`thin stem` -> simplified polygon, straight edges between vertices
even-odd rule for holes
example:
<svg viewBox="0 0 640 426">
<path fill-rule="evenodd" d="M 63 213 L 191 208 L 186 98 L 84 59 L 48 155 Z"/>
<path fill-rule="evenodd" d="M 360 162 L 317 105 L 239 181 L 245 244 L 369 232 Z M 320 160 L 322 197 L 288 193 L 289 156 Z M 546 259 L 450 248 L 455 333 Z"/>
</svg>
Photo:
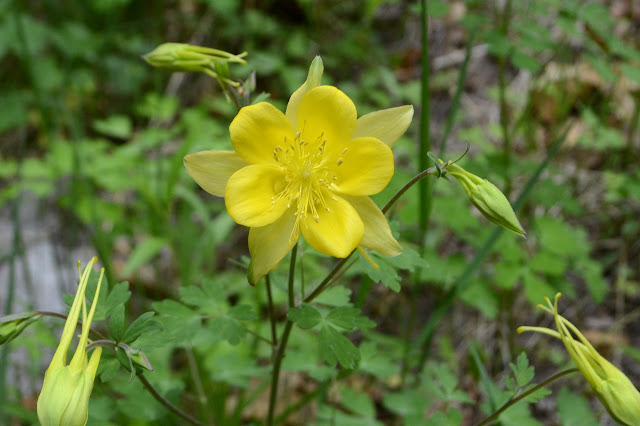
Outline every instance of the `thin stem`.
<svg viewBox="0 0 640 426">
<path fill-rule="evenodd" d="M 477 424 L 475 426 L 483 426 L 488 424 L 496 420 L 498 416 L 511 406 L 530 395 L 554 381 L 566 375 L 580 371 L 576 368 L 566 370 L 562 371 L 550 377 L 544 381 L 525 392 L 517 396 L 512 398 L 508 401 L 496 411 L 486 418 Z"/>
<path fill-rule="evenodd" d="M 441 157 L 445 155 L 449 135 L 453 126 L 458 108 L 461 95 L 463 91 L 464 85 L 466 78 L 468 66 L 472 52 L 473 43 L 475 39 L 475 33 L 471 32 L 469 35 L 469 39 L 466 46 L 465 55 L 458 77 L 456 91 L 453 98 L 452 103 L 447 119 L 440 149 L 440 155 Z"/>
<path fill-rule="evenodd" d="M 156 400 L 160 403 L 166 408 L 172 412 L 190 423 L 194 425 L 203 426 L 205 425 L 203 423 L 184 412 L 174 405 L 158 392 L 154 387 L 143 374 L 137 376 L 143 385 Z"/>
<path fill-rule="evenodd" d="M 309 303 L 322 293 L 328 286 L 331 282 L 332 279 L 340 270 L 347 262 L 356 250 L 354 249 L 347 257 L 343 258 L 335 265 L 333 269 L 318 286 L 311 294 L 304 299 L 304 303 Z"/>
<path fill-rule="evenodd" d="M 295 307 L 294 280 L 295 282 L 295 267 L 297 256 L 298 243 L 295 244 L 293 248 L 291 253 L 289 274 L 288 283 L 288 298 L 289 308 Z"/>
<path fill-rule="evenodd" d="M 509 122 L 507 110 L 506 91 L 506 73 L 507 57 L 501 54 L 498 59 L 499 100 L 500 118 L 500 123 L 503 139 L 503 151 L 505 187 L 505 194 L 508 198 L 511 188 L 511 181 L 509 178 L 511 158 L 511 137 L 509 129 Z M 507 37 L 509 29 L 511 10 L 511 0 L 506 0 L 501 16 L 500 28 L 499 29 L 503 36 Z"/>
<path fill-rule="evenodd" d="M 66 320 L 68 317 L 67 315 L 46 311 L 39 311 L 37 310 L 33 312 L 35 312 L 40 315 L 54 317 Z M 95 330 L 90 328 L 89 332 L 93 334 L 96 336 L 101 340 L 108 340 L 106 336 L 105 336 L 101 333 Z M 82 321 L 78 321 L 77 324 L 78 327 L 82 327 Z"/>
<path fill-rule="evenodd" d="M 427 154 L 431 149 L 430 132 L 430 114 L 429 59 L 428 30 L 428 5 L 427 0 L 421 0 L 421 44 L 422 48 L 421 61 L 421 103 L 420 126 L 419 161 L 419 170 L 425 170 L 429 160 Z M 420 247 L 424 242 L 424 236 L 427 230 L 431 208 L 431 189 L 428 181 L 422 181 L 419 186 L 420 200 L 419 207 Z"/>
<path fill-rule="evenodd" d="M 202 381 L 200 377 L 200 373 L 193 349 L 191 346 L 185 347 L 185 352 L 187 356 L 187 359 L 193 382 L 197 392 L 198 396 L 199 403 L 201 404 L 202 408 L 206 408 L 207 402 L 207 398 Z"/>
<path fill-rule="evenodd" d="M 278 344 L 277 332 L 276 327 L 276 320 L 274 316 L 274 310 L 272 294 L 271 287 L 270 275 L 268 273 L 265 277 L 266 282 L 266 286 L 267 298 L 268 304 L 267 305 L 268 315 L 270 319 L 273 350 L 273 355 L 275 355 L 275 348 Z"/>
<path fill-rule="evenodd" d="M 634 160 L 634 139 L 633 137 L 638 127 L 640 120 L 640 96 L 636 95 L 634 98 L 635 103 L 633 117 L 627 133 L 627 139 L 626 154 L 623 160 L 625 165 L 633 164 Z"/>
<path fill-rule="evenodd" d="M 293 322 L 288 320 L 282 335 L 281 341 L 276 354 L 273 367 L 272 376 L 267 423 L 268 426 L 272 426 L 274 423 L 274 419 L 278 388 L 279 376 L 281 365 L 292 328 Z M 298 245 L 296 244 L 293 248 L 291 256 L 288 284 L 288 294 L 289 310 L 295 307 L 294 285 L 295 281 L 295 266 L 297 255 L 297 251 Z"/>
<path fill-rule="evenodd" d="M 436 167 L 431 167 L 431 168 L 424 170 L 417 175 L 413 178 L 398 191 L 382 209 L 382 212 L 386 214 L 390 208 L 394 205 L 401 196 L 417 182 L 424 178 L 430 174 L 434 174 L 436 171 Z"/>
<path fill-rule="evenodd" d="M 275 406 L 276 404 L 279 376 L 280 369 L 288 339 L 293 325 L 292 321 L 288 320 L 285 326 L 281 340 L 275 359 L 273 370 L 268 413 L 267 421 L 267 425 L 270 426 L 274 425 Z"/>
</svg>

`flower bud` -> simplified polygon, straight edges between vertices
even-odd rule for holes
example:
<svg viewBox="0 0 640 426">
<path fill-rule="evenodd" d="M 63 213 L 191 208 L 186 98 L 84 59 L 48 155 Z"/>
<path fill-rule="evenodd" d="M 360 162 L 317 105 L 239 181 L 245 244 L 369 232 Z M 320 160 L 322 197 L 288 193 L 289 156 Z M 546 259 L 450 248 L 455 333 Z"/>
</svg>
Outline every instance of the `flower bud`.
<svg viewBox="0 0 640 426">
<path fill-rule="evenodd" d="M 89 331 L 98 300 L 104 269 L 102 269 L 93 301 L 88 316 L 85 298 L 85 293 L 92 266 L 98 261 L 95 256 L 80 275 L 80 265 L 78 261 L 78 270 L 80 277 L 79 286 L 65 324 L 59 345 L 46 372 L 42 390 L 38 399 L 37 408 L 38 418 L 43 426 L 84 426 L 87 420 L 89 399 L 92 389 L 102 350 L 99 346 L 88 361 L 86 352 Z M 79 342 L 71 362 L 67 366 L 67 352 L 74 335 L 80 313 L 82 310 L 82 329 Z"/>
<path fill-rule="evenodd" d="M 155 48 L 153 51 L 143 56 L 143 59 L 152 66 L 178 72 L 202 72 L 225 83 L 231 84 L 235 86 L 237 83 L 230 80 L 227 63 L 235 63 L 246 64 L 246 61 L 242 58 L 248 54 L 246 52 L 236 55 L 221 50 L 198 46 L 181 43 L 164 43 Z"/>
<path fill-rule="evenodd" d="M 505 196 L 497 187 L 487 180 L 468 172 L 461 167 L 455 164 L 449 164 L 447 167 L 447 174 L 455 177 L 461 184 L 473 205 L 490 221 L 519 235 L 525 237 L 525 232 L 519 222 L 508 200 Z"/>
<path fill-rule="evenodd" d="M 15 314 L 2 317 L 0 317 L 0 345 L 6 344 L 21 334 L 28 325 L 40 319 L 42 315 L 35 312 Z"/>
<path fill-rule="evenodd" d="M 534 331 L 546 334 L 561 339 L 578 368 L 609 413 L 618 423 L 625 425 L 640 425 L 640 393 L 624 373 L 599 354 L 581 332 L 574 325 L 559 314 L 557 308 L 557 302 L 561 294 L 557 293 L 553 306 L 548 298 L 545 298 L 548 306 L 537 305 L 539 308 L 554 315 L 557 331 L 541 327 L 532 327 L 526 326 L 518 328 L 518 333 L 529 331 Z M 574 334 L 579 339 L 574 339 Z"/>
</svg>

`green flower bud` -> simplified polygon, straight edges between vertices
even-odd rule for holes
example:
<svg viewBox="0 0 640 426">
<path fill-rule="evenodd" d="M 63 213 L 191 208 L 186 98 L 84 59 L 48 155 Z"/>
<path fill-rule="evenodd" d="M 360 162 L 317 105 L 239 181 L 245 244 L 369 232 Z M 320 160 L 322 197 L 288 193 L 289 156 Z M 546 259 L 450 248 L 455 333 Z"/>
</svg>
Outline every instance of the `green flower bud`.
<svg viewBox="0 0 640 426">
<path fill-rule="evenodd" d="M 102 269 L 92 305 L 88 317 L 85 297 L 85 293 L 92 266 L 98 261 L 95 256 L 89 263 L 81 274 L 80 264 L 78 261 L 78 270 L 80 277 L 79 286 L 65 324 L 59 345 L 45 374 L 43 387 L 37 402 L 37 411 L 39 420 L 43 426 L 84 426 L 87 420 L 89 399 L 92 389 L 102 350 L 99 346 L 88 361 L 86 351 L 88 340 L 88 335 L 97 304 L 104 269 Z M 79 342 L 71 362 L 67 366 L 67 352 L 74 335 L 80 313 L 82 310 L 82 329 Z"/>
<path fill-rule="evenodd" d="M 21 334 L 28 325 L 40 319 L 42 315 L 35 312 L 15 314 L 2 317 L 0 317 L 0 345 L 6 344 Z"/>
<path fill-rule="evenodd" d="M 561 294 L 557 293 L 553 306 L 549 299 L 545 298 L 548 306 L 537 305 L 539 308 L 553 315 L 555 320 L 557 331 L 541 327 L 534 327 L 524 326 L 518 328 L 518 333 L 529 331 L 534 331 L 553 336 L 563 341 L 564 345 L 580 371 L 609 413 L 618 423 L 625 425 L 640 425 L 640 393 L 624 373 L 599 354 L 581 332 L 570 322 L 558 314 L 557 302 Z M 578 339 L 573 338 L 574 334 Z"/>
<path fill-rule="evenodd" d="M 165 43 L 160 45 L 142 58 L 152 66 L 178 72 L 203 72 L 223 82 L 236 86 L 238 83 L 234 82 L 229 79 L 228 63 L 232 63 L 247 64 L 243 58 L 248 54 L 246 52 L 236 55 L 221 50 L 198 46 L 180 43 Z"/>
<path fill-rule="evenodd" d="M 492 183 L 473 174 L 468 172 L 456 164 L 450 164 L 446 167 L 447 174 L 455 177 L 460 183 L 474 206 L 490 221 L 521 236 L 525 237 L 525 232 L 516 216 L 514 211 L 505 195 Z"/>
</svg>

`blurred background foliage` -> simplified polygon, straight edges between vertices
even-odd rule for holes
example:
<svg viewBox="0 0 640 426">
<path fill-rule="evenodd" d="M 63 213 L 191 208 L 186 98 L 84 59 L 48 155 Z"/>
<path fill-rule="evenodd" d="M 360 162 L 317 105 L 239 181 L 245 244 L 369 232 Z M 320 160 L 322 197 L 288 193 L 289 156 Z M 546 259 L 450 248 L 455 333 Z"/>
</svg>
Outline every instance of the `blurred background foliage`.
<svg viewBox="0 0 640 426">
<path fill-rule="evenodd" d="M 312 57 L 323 56 L 326 83 L 335 84 L 355 101 L 359 114 L 411 102 L 417 110 L 413 126 L 395 147 L 396 174 L 389 187 L 374 198 L 381 206 L 418 171 L 418 119 L 420 108 L 420 5 L 402 0 L 184 0 L 143 2 L 130 0 L 22 1 L 0 0 L 0 220 L 4 221 L 1 288 L 4 313 L 37 309 L 39 275 L 56 271 L 34 269 L 25 275 L 27 294 L 23 298 L 13 270 L 31 254 L 24 234 L 37 228 L 59 252 L 58 264 L 73 265 L 72 248 L 89 247 L 103 262 L 114 301 L 127 302 L 127 322 L 152 309 L 162 333 L 141 335 L 136 342 L 157 370 L 148 377 L 166 398 L 216 424 L 240 424 L 264 418 L 267 398 L 258 378 L 266 376 L 270 349 L 251 334 L 268 335 L 264 290 L 246 285 L 247 230 L 236 226 L 226 213 L 223 201 L 203 193 L 187 175 L 181 162 L 185 154 L 206 149 L 230 149 L 228 126 L 236 110 L 205 75 L 170 73 L 151 68 L 139 57 L 165 41 L 193 43 L 237 53 L 248 51 L 248 66 L 231 66 L 232 77 L 243 80 L 256 71 L 258 92 L 270 93 L 270 101 L 283 110 L 289 95 L 303 82 Z M 426 240 L 418 240 L 418 192 L 413 188 L 391 212 L 392 226 L 406 248 L 405 254 L 378 273 L 361 259 L 349 270 L 347 281 L 321 297 L 325 307 L 353 304 L 378 325 L 352 335 L 360 350 L 359 371 L 338 370 L 319 363 L 314 335 L 295 331 L 285 363 L 287 389 L 282 397 L 292 408 L 280 420 L 296 424 L 363 424 L 469 424 L 496 409 L 476 402 L 509 399 L 509 371 L 529 371 L 517 356 L 525 349 L 543 377 L 569 363 L 563 352 L 535 337 L 516 337 L 516 326 L 537 321 L 533 305 L 561 290 L 567 297 L 566 313 L 637 382 L 640 377 L 638 319 L 640 252 L 640 131 L 640 4 L 632 0 L 429 1 L 431 149 L 445 159 L 455 158 L 471 144 L 464 168 L 497 184 L 514 201 L 538 171 L 532 190 L 521 200 L 519 217 L 528 234 L 526 241 L 505 234 L 489 245 L 493 228 L 471 208 L 457 185 L 442 180 L 433 185 L 432 215 Z M 91 406 L 90 424 L 171 424 L 177 420 L 119 368 L 117 357 L 105 354 Z M 0 368 L 3 414 L 15 424 L 32 422 L 42 367 L 40 347 L 55 345 L 56 323 L 35 327 L 19 339 L 32 368 L 18 373 L 5 347 Z M 580 380 L 569 379 L 575 392 L 563 387 L 548 405 L 519 404 L 501 415 L 501 424 L 575 424 L 580 407 L 598 406 L 581 391 Z M 457 304 L 438 327 L 431 347 L 418 344 L 426 319 L 454 287 Z M 330 262 L 303 246 L 305 274 L 322 276 Z M 273 277 L 281 319 L 286 316 L 286 260 Z M 483 371 L 496 382 L 489 387 L 480 384 Z M 580 423 L 597 424 L 595 414 L 585 414 Z M 60 288 L 69 292 L 73 283 L 62 283 Z"/>
</svg>

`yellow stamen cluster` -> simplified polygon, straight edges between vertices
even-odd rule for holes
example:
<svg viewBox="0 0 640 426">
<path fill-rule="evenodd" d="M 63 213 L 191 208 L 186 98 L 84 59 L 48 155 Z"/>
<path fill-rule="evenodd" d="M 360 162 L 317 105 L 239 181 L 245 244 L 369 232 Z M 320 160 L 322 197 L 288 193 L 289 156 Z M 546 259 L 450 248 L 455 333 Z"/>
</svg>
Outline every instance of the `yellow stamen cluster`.
<svg viewBox="0 0 640 426">
<path fill-rule="evenodd" d="M 303 132 L 297 132 L 294 141 L 284 140 L 283 146 L 277 145 L 273 152 L 273 157 L 283 171 L 284 179 L 283 188 L 279 190 L 277 196 L 272 197 L 272 205 L 285 200 L 289 209 L 296 202 L 295 224 L 290 237 L 291 240 L 298 239 L 300 231 L 300 221 L 310 217 L 318 224 L 320 217 L 317 209 L 322 208 L 331 213 L 326 197 L 336 200 L 332 193 L 335 189 L 335 183 L 338 179 L 330 166 L 330 159 L 325 154 L 325 147 L 327 140 L 322 133 L 314 142 L 309 142 L 303 138 Z M 338 158 L 335 165 L 339 166 L 344 162 L 344 158 Z M 341 151 L 341 155 L 347 152 L 348 148 Z"/>
</svg>

